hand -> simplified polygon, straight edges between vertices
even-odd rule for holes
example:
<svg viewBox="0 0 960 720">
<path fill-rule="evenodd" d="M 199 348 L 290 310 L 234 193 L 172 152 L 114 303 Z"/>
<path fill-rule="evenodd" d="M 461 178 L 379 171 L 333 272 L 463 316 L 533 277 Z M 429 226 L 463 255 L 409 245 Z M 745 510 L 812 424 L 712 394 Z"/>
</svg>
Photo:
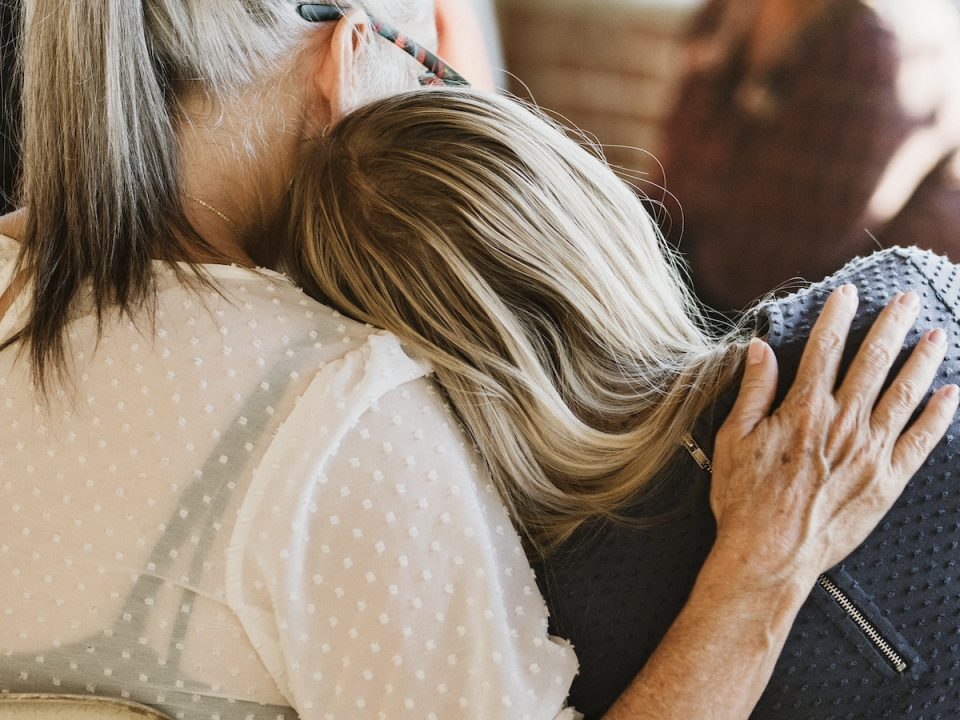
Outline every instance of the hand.
<svg viewBox="0 0 960 720">
<path fill-rule="evenodd" d="M 939 329 L 925 334 L 892 385 L 877 402 L 878 394 L 919 310 L 919 299 L 912 293 L 895 297 L 877 319 L 839 388 L 835 390 L 842 351 L 858 304 L 855 287 L 846 285 L 831 295 L 810 336 L 795 382 L 781 406 L 770 415 L 777 384 L 777 364 L 771 348 L 757 339 L 751 345 L 736 405 L 717 435 L 711 503 L 718 525 L 717 547 L 732 552 L 741 567 L 755 573 L 757 581 L 774 583 L 801 577 L 812 586 L 817 575 L 843 559 L 866 539 L 947 430 L 958 407 L 958 387 L 949 385 L 935 393 L 915 423 L 904 429 L 931 384 L 946 351 L 946 335 Z"/>
</svg>

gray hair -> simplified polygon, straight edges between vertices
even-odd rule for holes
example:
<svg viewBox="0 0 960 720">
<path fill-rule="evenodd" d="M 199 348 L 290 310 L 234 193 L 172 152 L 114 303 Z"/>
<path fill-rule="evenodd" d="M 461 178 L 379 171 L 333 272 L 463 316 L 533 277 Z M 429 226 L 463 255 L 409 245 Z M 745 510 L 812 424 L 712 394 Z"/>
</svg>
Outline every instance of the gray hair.
<svg viewBox="0 0 960 720">
<path fill-rule="evenodd" d="M 48 369 L 65 370 L 64 329 L 76 292 L 89 284 L 98 318 L 114 309 L 131 312 L 149 304 L 155 288 L 153 259 L 173 261 L 182 249 L 176 235 L 191 238 L 216 258 L 187 221 L 181 204 L 177 133 L 180 114 L 179 97 L 185 86 L 200 86 L 212 99 L 224 101 L 260 82 L 309 29 L 289 0 L 24 0 L 22 62 L 24 110 L 23 177 L 19 201 L 28 211 L 18 266 L 34 281 L 33 307 L 25 328 L 10 342 L 24 341 L 37 379 L 42 386 Z M 412 85 L 414 62 L 372 34 L 364 49 L 359 84 L 369 98 Z M 420 36 L 427 42 L 432 41 L 432 0 L 359 0 L 354 4 Z"/>
</svg>

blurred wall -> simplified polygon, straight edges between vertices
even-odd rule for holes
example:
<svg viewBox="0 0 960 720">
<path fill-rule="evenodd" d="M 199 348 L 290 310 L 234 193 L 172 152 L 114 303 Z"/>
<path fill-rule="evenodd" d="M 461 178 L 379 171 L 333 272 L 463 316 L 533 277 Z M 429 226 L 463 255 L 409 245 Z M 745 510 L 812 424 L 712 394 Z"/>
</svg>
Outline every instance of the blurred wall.
<svg viewBox="0 0 960 720">
<path fill-rule="evenodd" d="M 651 158 L 638 151 L 609 146 L 623 145 L 654 153 L 658 145 L 658 125 L 670 105 L 680 63 L 679 40 L 695 10 L 703 4 L 700 0 L 498 0 L 501 34 L 508 71 L 515 77 L 508 86 L 516 95 L 531 97 L 542 107 L 562 116 L 566 121 L 596 136 L 607 147 L 606 154 L 612 163 L 643 170 L 650 167 Z"/>
</svg>

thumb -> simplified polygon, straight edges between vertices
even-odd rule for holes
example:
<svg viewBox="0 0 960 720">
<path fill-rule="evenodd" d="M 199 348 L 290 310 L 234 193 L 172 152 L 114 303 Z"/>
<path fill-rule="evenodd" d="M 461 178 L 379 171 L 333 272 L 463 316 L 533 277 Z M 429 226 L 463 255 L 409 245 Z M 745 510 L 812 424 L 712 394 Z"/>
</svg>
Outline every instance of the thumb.
<svg viewBox="0 0 960 720">
<path fill-rule="evenodd" d="M 778 368 L 776 358 L 771 348 L 762 340 L 754 337 L 749 345 L 744 373 L 738 395 L 727 422 L 739 438 L 747 435 L 769 414 L 776 392 L 778 376 Z"/>
</svg>

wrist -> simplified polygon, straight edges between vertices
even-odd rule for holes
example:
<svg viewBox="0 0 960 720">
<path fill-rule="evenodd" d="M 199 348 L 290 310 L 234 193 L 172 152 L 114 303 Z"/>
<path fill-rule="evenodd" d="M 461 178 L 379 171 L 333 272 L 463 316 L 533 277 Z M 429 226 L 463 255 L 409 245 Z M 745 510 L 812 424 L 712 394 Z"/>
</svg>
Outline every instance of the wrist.
<svg viewBox="0 0 960 720">
<path fill-rule="evenodd" d="M 798 560 L 773 570 L 748 545 L 725 538 L 718 538 L 698 576 L 694 590 L 715 601 L 722 599 L 746 613 L 752 614 L 758 621 L 762 619 L 778 627 L 783 621 L 790 627 L 797 612 L 812 590 L 819 574 L 812 564 Z"/>
<path fill-rule="evenodd" d="M 757 586 L 781 586 L 794 587 L 806 595 L 815 584 L 823 564 L 822 558 L 815 557 L 808 545 L 792 549 L 786 547 L 782 537 L 764 542 L 751 532 L 727 531 L 718 530 L 717 537 L 708 557 L 711 570 L 719 578 L 724 576 Z"/>
</svg>

